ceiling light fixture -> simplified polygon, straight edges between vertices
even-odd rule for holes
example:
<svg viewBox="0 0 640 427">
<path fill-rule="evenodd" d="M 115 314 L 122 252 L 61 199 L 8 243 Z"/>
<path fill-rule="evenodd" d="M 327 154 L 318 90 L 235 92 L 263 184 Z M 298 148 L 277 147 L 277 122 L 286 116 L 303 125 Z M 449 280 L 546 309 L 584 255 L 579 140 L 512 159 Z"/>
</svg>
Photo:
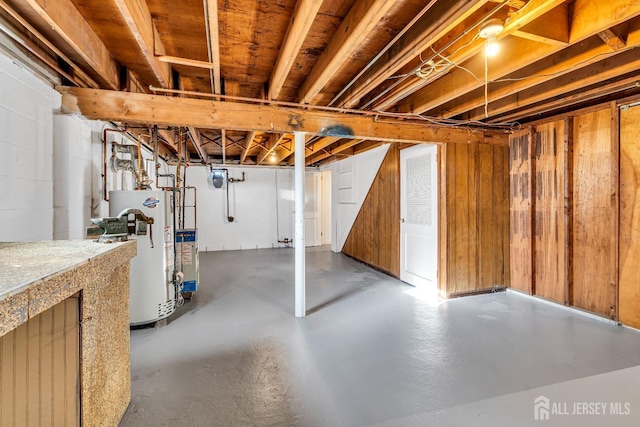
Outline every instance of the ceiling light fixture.
<svg viewBox="0 0 640 427">
<path fill-rule="evenodd" d="M 499 51 L 499 45 L 496 41 L 495 38 L 491 38 L 486 40 L 485 52 L 488 57 L 493 57 L 497 55 Z"/>
<path fill-rule="evenodd" d="M 497 54 L 499 50 L 499 46 L 496 42 L 496 36 L 500 34 L 504 29 L 504 25 L 502 20 L 498 18 L 494 18 L 488 20 L 482 24 L 478 33 L 479 37 L 486 39 L 485 47 L 484 66 L 484 104 L 485 118 L 488 118 L 488 104 L 489 100 L 488 91 L 489 78 L 488 69 L 488 58 Z"/>
<path fill-rule="evenodd" d="M 499 34 L 504 30 L 504 26 L 502 21 L 498 18 L 494 18 L 489 20 L 482 24 L 478 33 L 479 37 L 486 39 L 486 43 L 485 50 L 487 56 L 495 56 L 498 52 L 500 50 L 495 38 Z"/>
<path fill-rule="evenodd" d="M 479 31 L 479 37 L 487 39 L 494 38 L 504 30 L 504 26 L 502 22 L 499 18 L 490 19 L 483 23 Z"/>
</svg>

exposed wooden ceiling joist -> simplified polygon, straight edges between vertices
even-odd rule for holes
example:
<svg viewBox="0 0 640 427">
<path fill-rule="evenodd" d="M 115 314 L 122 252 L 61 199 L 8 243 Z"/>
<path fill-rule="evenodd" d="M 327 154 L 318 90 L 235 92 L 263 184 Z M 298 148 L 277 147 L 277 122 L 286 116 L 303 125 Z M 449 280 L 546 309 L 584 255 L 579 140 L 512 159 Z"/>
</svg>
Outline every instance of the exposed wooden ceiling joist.
<svg viewBox="0 0 640 427">
<path fill-rule="evenodd" d="M 639 91 L 640 85 L 640 75 L 632 75 L 631 77 L 627 77 L 586 89 L 584 88 L 560 96 L 542 103 L 535 104 L 521 109 L 517 109 L 504 116 L 500 116 L 496 119 L 490 119 L 490 122 L 508 120 L 516 120 L 522 117 L 539 117 L 542 113 L 549 115 L 562 108 L 570 108 L 578 104 L 600 99 L 606 96 L 614 94 L 621 94 L 631 90 Z M 637 94 L 633 98 L 637 98 Z"/>
<path fill-rule="evenodd" d="M 79 113 L 91 119 L 109 120 L 133 123 L 155 123 L 159 125 L 180 126 L 215 129 L 221 128 L 267 132 L 290 133 L 296 131 L 325 136 L 342 136 L 360 139 L 374 139 L 386 141 L 469 143 L 508 144 L 508 139 L 504 133 L 456 128 L 352 114 L 297 108 L 215 101 L 187 98 L 169 97 L 134 93 L 65 87 L 56 87 L 62 95 L 63 109 L 69 113 Z"/>
<path fill-rule="evenodd" d="M 306 166 L 317 163 L 329 157 L 342 153 L 347 150 L 361 143 L 363 140 L 344 140 L 338 144 L 336 140 L 336 145 L 332 147 L 326 147 L 318 151 L 311 155 L 306 158 Z"/>
<path fill-rule="evenodd" d="M 217 66 L 213 63 L 205 61 L 201 61 L 192 59 L 175 57 L 175 56 L 162 55 L 157 57 L 158 61 L 171 64 L 189 66 L 187 67 L 192 67 L 210 69 L 215 69 Z"/>
<path fill-rule="evenodd" d="M 532 87 L 488 105 L 488 112 L 490 117 L 506 113 L 513 110 L 547 100 L 552 100 L 554 97 L 596 84 L 633 72 L 637 72 L 640 68 L 640 56 L 634 50 L 628 50 L 610 58 L 592 65 Z M 484 112 L 477 109 L 469 115 L 470 120 L 484 117 Z"/>
<path fill-rule="evenodd" d="M 575 44 L 563 50 L 561 57 L 549 56 L 542 59 L 529 66 L 506 76 L 506 81 L 496 82 L 491 82 L 489 86 L 488 99 L 493 103 L 503 98 L 586 67 L 603 60 L 616 54 L 609 46 L 604 44 L 596 37 L 590 37 L 581 43 Z M 439 116 L 450 118 L 484 105 L 485 100 L 483 91 L 479 89 L 459 99 L 453 101 L 451 106 L 447 106 L 439 111 Z M 631 25 L 631 30 L 627 37 L 631 43 L 640 43 L 640 19 L 636 18 Z"/>
<path fill-rule="evenodd" d="M 290 134 L 271 134 L 268 141 L 266 146 L 263 151 L 258 157 L 256 164 L 261 165 L 271 154 L 282 142 L 286 138 L 292 139 L 290 138 L 294 137 Z"/>
<path fill-rule="evenodd" d="M 466 70 L 456 69 L 404 100 L 397 107 L 397 111 L 422 113 L 433 109 L 463 94 L 482 86 L 484 81 L 475 78 L 484 74 L 484 62 L 482 55 L 478 55 L 469 62 L 464 64 Z M 611 0 L 603 4 L 586 0 L 576 0 L 570 16 L 570 42 L 574 44 L 596 34 L 601 31 L 628 20 L 640 14 L 640 2 L 635 2 L 631 6 L 627 0 Z M 523 46 L 528 41 L 515 38 L 508 41 L 513 47 L 504 48 L 509 51 L 512 55 L 509 61 L 503 59 L 499 65 L 490 66 L 490 80 L 498 78 L 531 64 L 544 57 L 552 55 L 562 50 L 562 46 L 529 42 L 527 49 Z M 530 10 L 529 4 L 525 9 Z M 505 39 L 502 44 L 507 44 Z"/>
<path fill-rule="evenodd" d="M 170 68 L 168 64 L 160 62 L 156 57 L 156 51 L 160 55 L 164 55 L 164 47 L 159 42 L 156 37 L 156 30 L 149 10 L 145 0 L 113 0 L 120 14 L 133 38 L 137 44 L 137 48 L 144 59 L 149 69 L 161 87 L 168 87 L 170 80 Z"/>
<path fill-rule="evenodd" d="M 566 3 L 558 6 L 526 25 L 511 33 L 515 36 L 539 42 L 563 47 L 567 46 L 569 42 L 570 30 L 569 26 L 570 22 L 569 11 L 569 7 Z"/>
<path fill-rule="evenodd" d="M 288 29 L 273 70 L 269 83 L 268 98 L 272 100 L 277 100 L 283 85 L 294 63 L 296 57 L 311 27 L 322 4 L 322 1 L 314 0 L 298 0 Z"/>
<path fill-rule="evenodd" d="M 475 12 L 483 8 L 488 0 L 473 2 L 466 0 L 457 0 L 453 4 L 445 2 L 429 2 L 427 6 L 428 10 L 379 60 L 375 62 L 347 92 L 345 96 L 338 102 L 343 108 L 354 108 L 362 98 L 425 50 L 431 46 Z M 487 11 L 491 9 L 488 5 Z"/>
<path fill-rule="evenodd" d="M 166 143 L 166 144 L 174 153 L 178 153 L 180 152 L 180 148 L 177 143 L 175 139 L 175 135 L 174 132 L 164 129 L 160 130 L 158 130 L 158 133 Z"/>
<path fill-rule="evenodd" d="M 462 68 L 454 68 L 439 79 L 437 74 L 432 74 L 426 81 L 415 76 L 407 80 L 406 84 L 395 90 L 391 95 L 386 98 L 384 103 L 378 104 L 376 108 L 387 108 L 401 100 L 396 109 L 398 111 L 408 111 L 421 113 L 450 100 L 463 92 L 459 83 L 474 79 L 469 85 L 481 83 Z M 537 19 L 554 8 L 562 4 L 564 0 L 531 0 L 523 9 L 510 15 L 504 27 L 503 31 L 496 36 L 496 40 L 501 40 L 508 36 L 533 20 Z M 452 53 L 443 55 L 450 64 L 463 64 L 468 69 L 466 61 L 471 59 L 476 63 L 480 60 L 483 69 L 477 75 L 477 70 L 471 72 L 477 76 L 482 76 L 484 68 L 483 54 L 486 40 L 476 36 L 466 47 L 458 49 Z M 561 48 L 554 46 L 556 51 Z M 503 63 L 508 66 L 507 61 Z"/>
<path fill-rule="evenodd" d="M 189 126 L 200 131 L 201 144 L 210 160 L 254 163 L 258 161 L 287 163 L 294 149 L 288 142 L 272 148 L 276 155 L 263 160 L 268 134 L 289 134 L 299 129 L 316 141 L 305 149 L 307 159 L 330 161 L 335 150 L 353 143 L 351 139 L 330 142 L 349 134 L 367 141 L 344 149 L 339 155 L 353 154 L 382 140 L 476 142 L 505 141 L 494 132 L 481 132 L 443 126 L 447 119 L 472 119 L 495 123 L 507 118 L 530 121 L 535 114 L 548 115 L 580 102 L 580 107 L 614 97 L 616 90 L 624 97 L 640 91 L 634 87 L 637 63 L 632 53 L 640 43 L 636 33 L 640 26 L 640 2 L 627 0 L 413 0 L 303 0 L 223 2 L 212 0 L 183 1 L 178 11 L 174 0 L 2 0 L 0 4 L 22 8 L 5 19 L 25 47 L 57 73 L 77 85 L 147 93 L 150 85 L 183 90 L 177 96 L 208 97 L 208 91 L 254 99 L 250 101 L 228 98 L 223 101 L 174 100 L 173 93 L 153 98 L 136 98 L 108 92 L 83 97 L 76 108 L 97 116 L 130 123 Z M 485 97 L 484 41 L 478 34 L 481 23 L 491 18 L 501 18 L 506 26 L 499 35 L 501 51 L 496 59 L 490 59 Z M 367 110 L 392 109 L 401 115 L 323 110 L 307 105 L 292 105 L 299 98 L 307 104 L 323 104 Z M 418 120 L 411 112 L 438 117 L 438 121 Z M 195 144 L 188 146 L 195 159 Z M 272 97 L 289 103 L 272 103 Z M 484 118 L 485 101 L 489 117 Z"/>
<path fill-rule="evenodd" d="M 299 90 L 299 102 L 307 104 L 312 102 L 315 97 L 334 75 L 362 41 L 373 29 L 393 5 L 394 1 L 382 0 L 357 0 L 354 4 L 326 48 L 321 55 Z"/>
<path fill-rule="evenodd" d="M 193 144 L 199 157 L 200 157 L 203 163 L 208 163 L 208 158 L 207 153 L 203 146 L 201 134 L 200 134 L 199 130 L 194 127 L 188 127 L 189 134 L 193 142 Z"/>
<path fill-rule="evenodd" d="M 626 41 L 616 34 L 610 29 L 606 29 L 598 33 L 598 36 L 612 49 L 616 51 L 623 49 L 627 46 Z"/>
<path fill-rule="evenodd" d="M 119 75 L 119 67 L 112 57 L 108 49 L 70 0 L 58 0 L 53 2 L 44 0 L 8 0 L 7 3 L 45 35 L 54 40 L 59 39 L 65 43 L 67 47 L 60 46 L 61 50 L 93 77 L 108 88 L 120 90 Z"/>
<path fill-rule="evenodd" d="M 49 40 L 39 31 L 25 19 L 15 10 L 8 5 L 4 0 L 0 0 L 0 7 L 6 12 L 29 32 L 35 36 L 38 40 L 54 53 L 63 61 L 67 63 L 72 68 L 69 72 L 74 74 L 69 81 L 80 78 L 86 87 L 100 88 L 100 85 L 66 54 L 62 50 Z M 43 53 L 35 52 L 37 48 L 35 42 L 23 39 L 22 42 L 30 47 L 40 59 L 55 67 L 58 65 L 54 63 L 55 59 L 51 58 L 46 58 Z"/>
<path fill-rule="evenodd" d="M 222 93 L 221 84 L 220 49 L 219 38 L 218 5 L 218 0 L 204 0 L 205 16 L 207 32 L 209 38 L 208 42 L 209 58 L 209 62 L 213 63 L 214 67 L 211 71 L 212 85 L 213 93 L 218 94 Z"/>
<path fill-rule="evenodd" d="M 245 140 L 245 145 L 242 152 L 240 159 L 240 164 L 244 164 L 248 154 L 253 147 L 254 142 L 257 132 L 255 131 L 248 131 Z"/>
<path fill-rule="evenodd" d="M 320 151 L 341 139 L 340 137 L 323 137 L 309 145 L 311 149 L 307 152 L 305 156 L 308 157 Z"/>
</svg>

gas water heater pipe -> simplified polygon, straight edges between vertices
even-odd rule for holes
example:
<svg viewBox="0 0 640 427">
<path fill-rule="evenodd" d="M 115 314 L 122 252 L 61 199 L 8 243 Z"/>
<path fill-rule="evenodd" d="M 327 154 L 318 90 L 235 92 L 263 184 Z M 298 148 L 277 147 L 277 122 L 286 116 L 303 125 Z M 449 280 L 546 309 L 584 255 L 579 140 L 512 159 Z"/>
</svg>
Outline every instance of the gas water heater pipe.
<svg viewBox="0 0 640 427">
<path fill-rule="evenodd" d="M 109 202 L 107 186 L 108 185 L 107 180 L 107 132 L 121 133 L 120 134 L 126 133 L 126 130 L 120 129 L 114 129 L 105 127 L 103 130 L 103 136 L 102 140 L 103 146 L 103 151 L 102 155 L 103 159 L 102 171 L 103 191 L 103 201 Z"/>
<path fill-rule="evenodd" d="M 167 188 L 171 188 L 173 196 L 172 205 L 173 212 L 172 219 L 172 238 L 174 261 L 173 267 L 172 282 L 174 286 L 174 292 L 176 304 L 178 306 L 182 305 L 182 297 L 179 291 L 179 273 L 177 267 L 177 256 L 176 233 L 176 216 L 175 212 L 176 194 L 176 176 L 173 174 L 159 174 L 160 165 L 158 162 L 158 126 L 154 124 L 152 136 L 154 150 L 153 155 L 156 174 L 156 188 L 166 190 Z M 170 178 L 172 181 L 172 187 L 162 187 L 158 185 L 158 178 L 162 178 Z"/>
</svg>

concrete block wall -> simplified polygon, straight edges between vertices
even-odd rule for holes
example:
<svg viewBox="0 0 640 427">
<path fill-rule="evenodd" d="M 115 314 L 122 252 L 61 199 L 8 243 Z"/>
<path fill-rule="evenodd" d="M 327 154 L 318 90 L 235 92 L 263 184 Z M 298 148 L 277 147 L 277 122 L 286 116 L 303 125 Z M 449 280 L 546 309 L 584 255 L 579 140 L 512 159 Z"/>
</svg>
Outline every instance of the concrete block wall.
<svg viewBox="0 0 640 427">
<path fill-rule="evenodd" d="M 98 121 L 89 121 L 80 117 L 57 114 L 61 101 L 60 94 L 33 73 L 30 69 L 0 53 L 0 241 L 33 241 L 57 239 L 83 239 L 90 218 L 109 215 L 108 203 L 102 200 L 102 130 L 111 124 Z M 134 189 L 133 178 L 129 172 L 114 172 L 107 168 L 108 190 Z M 132 144 L 137 142 L 120 134 L 109 134 L 108 142 Z M 143 150 L 144 159 L 149 159 L 153 156 L 149 150 Z M 168 170 L 165 161 L 160 161 L 163 172 Z M 111 147 L 107 146 L 107 155 L 111 156 Z"/>
<path fill-rule="evenodd" d="M 0 225 L 0 241 L 32 241 L 53 239 L 53 110 L 58 109 L 60 105 L 60 95 L 25 67 L 0 54 Z"/>
<path fill-rule="evenodd" d="M 54 186 L 54 239 L 84 239 L 85 229 L 88 224 L 87 219 L 91 217 L 92 190 L 92 160 L 91 129 L 85 121 L 76 116 L 62 115 L 55 115 L 53 119 L 53 140 L 54 154 L 53 158 Z"/>
</svg>

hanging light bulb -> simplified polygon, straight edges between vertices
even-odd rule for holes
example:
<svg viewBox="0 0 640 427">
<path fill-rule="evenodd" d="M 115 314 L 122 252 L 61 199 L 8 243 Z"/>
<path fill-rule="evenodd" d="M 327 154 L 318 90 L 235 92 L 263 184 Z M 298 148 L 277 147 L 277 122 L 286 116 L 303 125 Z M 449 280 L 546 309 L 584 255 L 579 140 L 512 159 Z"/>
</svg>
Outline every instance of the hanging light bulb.
<svg viewBox="0 0 640 427">
<path fill-rule="evenodd" d="M 276 160 L 277 154 L 275 150 L 274 150 L 270 152 L 269 157 L 270 155 L 270 160 L 271 162 L 275 162 Z"/>
<path fill-rule="evenodd" d="M 482 26 L 479 31 L 479 37 L 486 39 L 485 50 L 486 56 L 491 57 L 496 55 L 499 50 L 499 46 L 496 41 L 496 36 L 502 32 L 504 28 L 503 22 L 497 18 L 487 20 Z"/>
<path fill-rule="evenodd" d="M 497 55 L 500 49 L 499 46 L 494 37 L 489 39 L 487 39 L 485 47 L 485 52 L 488 57 L 493 57 Z"/>
</svg>

